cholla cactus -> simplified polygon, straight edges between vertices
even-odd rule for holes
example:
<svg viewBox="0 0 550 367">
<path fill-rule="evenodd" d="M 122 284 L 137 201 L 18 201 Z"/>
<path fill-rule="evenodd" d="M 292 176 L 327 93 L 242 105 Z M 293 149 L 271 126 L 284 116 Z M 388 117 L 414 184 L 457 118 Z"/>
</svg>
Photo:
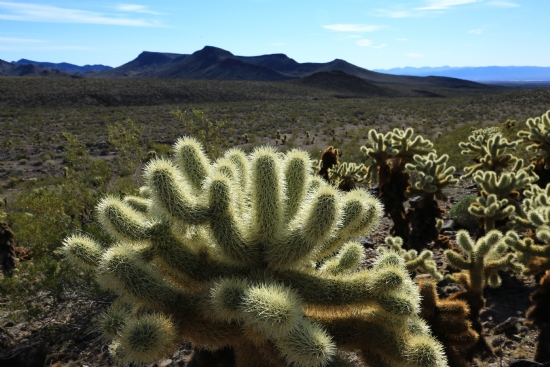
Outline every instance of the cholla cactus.
<svg viewBox="0 0 550 367">
<path fill-rule="evenodd" d="M 471 309 L 470 319 L 474 329 L 480 336 L 477 346 L 483 351 L 493 353 L 482 335 L 482 326 L 479 320 L 479 311 L 485 306 L 485 300 L 483 296 L 483 290 L 486 285 L 493 287 L 499 286 L 501 282 L 498 272 L 501 270 L 510 269 L 518 272 L 522 267 L 515 262 L 514 254 L 506 253 L 508 246 L 504 240 L 502 233 L 497 230 L 492 230 L 485 236 L 480 238 L 475 244 L 466 230 L 462 230 L 457 233 L 457 243 L 462 251 L 466 258 L 460 253 L 455 250 L 446 250 L 444 254 L 449 264 L 453 267 L 463 271 L 447 276 L 448 280 L 460 283 L 465 290 L 454 294 L 448 299 L 453 300 L 463 300 L 467 302 Z"/>
<path fill-rule="evenodd" d="M 443 275 L 438 271 L 437 266 L 433 258 L 433 252 L 428 250 L 424 250 L 419 254 L 415 249 L 407 251 L 402 248 L 403 244 L 403 240 L 399 237 L 386 237 L 385 242 L 389 247 L 391 249 L 397 252 L 405 261 L 405 267 L 410 272 L 418 271 L 422 273 L 430 274 L 437 283 L 443 279 Z M 378 251 L 384 251 L 381 247 Z"/>
<path fill-rule="evenodd" d="M 437 294 L 435 283 L 431 281 L 421 280 L 418 285 L 422 300 L 421 305 L 421 316 L 428 324 L 430 328 L 439 341 L 444 345 L 450 367 L 466 367 L 470 366 L 466 357 L 470 352 L 478 339 L 478 334 L 472 329 L 471 324 L 468 318 L 470 312 L 468 304 L 464 301 L 460 300 L 440 299 Z"/>
<path fill-rule="evenodd" d="M 490 138 L 496 135 L 501 134 L 501 128 L 498 126 L 493 126 L 493 127 L 474 129 L 471 130 L 471 135 L 475 137 L 481 136 L 482 137 L 484 141 L 486 141 Z"/>
<path fill-rule="evenodd" d="M 511 222 L 515 228 L 523 228 L 527 227 L 533 230 L 524 240 L 520 239 L 517 233 L 512 231 L 508 232 L 506 238 L 507 244 L 514 248 L 518 254 L 518 260 L 525 266 L 524 275 L 535 275 L 550 270 L 550 183 L 544 190 L 536 185 L 531 185 L 529 190 L 525 190 L 526 199 L 524 201 L 524 206 L 525 218 L 516 215 Z"/>
<path fill-rule="evenodd" d="M 409 238 L 409 246 L 418 250 L 426 247 L 429 242 L 434 241 L 439 245 L 449 248 L 451 246 L 448 238 L 440 235 L 440 231 L 437 226 L 437 220 L 443 218 L 445 210 L 439 206 L 437 200 L 444 201 L 449 200 L 442 190 L 449 185 L 457 185 L 458 179 L 454 178 L 455 166 L 447 167 L 448 155 L 442 155 L 439 159 L 435 153 L 430 153 L 426 156 L 414 155 L 415 164 L 407 164 L 406 167 L 409 171 L 418 173 L 419 181 L 413 185 L 410 185 L 405 192 L 406 197 L 421 196 L 420 201 L 410 202 L 411 206 L 407 213 L 407 218 L 411 226 L 411 232 Z"/>
<path fill-rule="evenodd" d="M 506 219 L 516 212 L 516 215 L 522 215 L 519 200 L 519 190 L 527 187 L 532 183 L 538 180 L 538 176 L 533 172 L 534 166 L 530 165 L 526 167 L 522 167 L 523 160 L 518 160 L 514 165 L 513 172 L 504 172 L 499 175 L 492 171 L 485 172 L 481 171 L 475 172 L 474 181 L 479 184 L 481 189 L 480 196 L 477 201 L 472 203 L 469 209 L 470 213 L 483 219 L 486 233 L 496 227 L 496 221 Z"/>
<path fill-rule="evenodd" d="M 403 204 L 406 200 L 405 191 L 409 184 L 409 175 L 405 171 L 405 164 L 413 162 L 413 155 L 423 156 L 434 152 L 433 145 L 430 141 L 419 136 L 412 138 L 414 129 L 410 128 L 404 131 L 396 129 L 384 135 L 373 130 L 369 131 L 368 135 L 370 142 L 370 147 L 362 146 L 361 149 L 368 158 L 370 163 L 367 168 L 366 180 L 380 187 L 380 197 L 386 211 L 392 218 L 394 225 L 390 230 L 391 234 L 402 238 L 407 242 L 409 233 L 408 223 L 405 217 L 405 210 Z"/>
<path fill-rule="evenodd" d="M 528 129 L 527 131 L 523 130 L 518 133 L 518 137 L 522 139 L 525 143 L 528 143 L 527 150 L 535 155 L 532 160 L 532 162 L 535 166 L 535 173 L 541 177 L 541 178 L 538 184 L 543 187 L 550 183 L 550 110 L 540 117 L 533 118 L 529 118 L 526 122 Z"/>
<path fill-rule="evenodd" d="M 447 365 L 441 346 L 430 334 L 427 327 L 417 315 L 419 302 L 418 291 L 408 276 L 402 259 L 393 250 L 381 255 L 372 269 L 357 269 L 362 257 L 361 244 L 349 240 L 374 230 L 382 214 L 380 203 L 365 191 L 357 190 L 344 194 L 310 173 L 310 159 L 306 152 L 293 150 L 283 155 L 268 147 L 258 148 L 248 157 L 239 150 L 230 150 L 212 165 L 199 145 L 192 137 L 178 140 L 174 149 L 176 164 L 163 159 L 150 162 L 145 171 L 146 184 L 151 192 L 151 204 L 146 214 L 113 197 L 104 198 L 98 206 L 99 219 L 116 243 L 107 249 L 86 236 L 74 235 L 65 240 L 64 252 L 74 263 L 95 271 L 101 284 L 119 294 L 123 302 L 137 304 L 138 310 L 116 304 L 104 335 L 114 337 L 110 353 L 123 362 L 151 363 L 169 353 L 182 338 L 200 348 L 215 349 L 230 345 L 234 348 L 237 366 L 283 366 L 310 367 L 338 365 L 337 350 L 359 350 L 370 360 L 377 359 L 386 365 L 423 367 Z"/>
<path fill-rule="evenodd" d="M 536 233 L 530 233 L 523 240 L 513 231 L 508 232 L 505 239 L 508 245 L 515 249 L 519 260 L 525 267 L 523 273 L 528 276 L 535 275 L 545 272 L 541 279 L 539 288 L 531 294 L 532 305 L 526 314 L 531 324 L 536 326 L 540 330 L 535 355 L 535 361 L 544 363 L 550 361 L 550 319 L 548 311 L 550 304 L 550 183 L 543 190 L 536 185 L 531 185 L 530 190 L 525 191 L 527 199 L 524 200 L 526 218 L 514 218 L 517 226 L 526 227 L 526 221 Z"/>
<path fill-rule="evenodd" d="M 365 166 L 362 164 L 358 164 L 353 163 L 343 162 L 337 164 L 332 168 L 328 170 L 329 181 L 339 188 L 340 190 L 348 192 L 356 188 L 357 184 L 363 183 L 365 178 L 366 170 Z"/>
<path fill-rule="evenodd" d="M 472 177 L 477 171 L 492 171 L 500 175 L 503 171 L 507 170 L 509 166 L 517 163 L 518 158 L 507 152 L 510 149 L 516 149 L 520 141 L 508 142 L 506 138 L 499 134 L 495 134 L 487 139 L 487 135 L 479 134 L 473 134 L 468 137 L 468 142 L 460 142 L 459 147 L 464 150 L 460 154 L 473 157 L 475 164 L 464 168 L 466 174 L 462 178 Z"/>
</svg>

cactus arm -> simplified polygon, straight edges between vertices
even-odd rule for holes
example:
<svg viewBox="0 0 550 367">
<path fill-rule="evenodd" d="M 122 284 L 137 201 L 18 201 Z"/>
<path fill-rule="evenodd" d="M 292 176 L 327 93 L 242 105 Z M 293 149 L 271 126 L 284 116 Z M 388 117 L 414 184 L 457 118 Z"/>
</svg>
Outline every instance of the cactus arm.
<svg viewBox="0 0 550 367">
<path fill-rule="evenodd" d="M 199 193 L 203 182 L 209 174 L 210 163 L 204 152 L 202 147 L 197 140 L 191 137 L 185 137 L 178 140 L 174 146 L 174 154 L 179 168 L 186 178 L 193 190 L 197 193 Z"/>
<path fill-rule="evenodd" d="M 100 201 L 97 207 L 98 217 L 99 221 L 105 228 L 113 238 L 120 240 L 140 240 L 148 238 L 149 223 L 145 215 L 133 209 L 131 206 L 112 196 L 108 196 Z"/>
<path fill-rule="evenodd" d="M 320 271 L 332 275 L 344 274 L 345 272 L 354 270 L 365 258 L 363 247 L 359 242 L 349 242 L 343 245 L 338 254 L 325 262 L 320 269 Z"/>
<path fill-rule="evenodd" d="M 285 205 L 285 221 L 288 222 L 293 219 L 299 209 L 299 205 L 306 194 L 310 176 L 308 172 L 310 161 L 308 154 L 304 152 L 296 150 L 293 150 L 287 154 L 285 164 L 284 173 L 287 190 L 287 193 Z"/>
</svg>

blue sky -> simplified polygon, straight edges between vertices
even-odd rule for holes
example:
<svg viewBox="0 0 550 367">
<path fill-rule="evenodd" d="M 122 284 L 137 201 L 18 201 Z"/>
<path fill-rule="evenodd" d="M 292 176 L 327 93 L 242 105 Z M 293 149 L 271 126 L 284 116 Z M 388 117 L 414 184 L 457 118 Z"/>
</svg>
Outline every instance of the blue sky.
<svg viewBox="0 0 550 367">
<path fill-rule="evenodd" d="M 339 58 L 368 69 L 380 69 L 409 66 L 550 66 L 550 31 L 548 27 L 550 0 L 405 0 L 399 1 L 335 0 L 132 0 L 117 2 L 97 0 L 82 1 L 65 1 L 61 0 L 20 2 L 15 0 L 0 0 L 0 59 L 12 61 L 24 58 L 39 61 L 99 64 L 118 66 L 133 59 L 143 50 L 189 54 L 208 45 L 219 47 L 241 56 L 283 53 L 299 62 L 326 62 Z"/>
</svg>

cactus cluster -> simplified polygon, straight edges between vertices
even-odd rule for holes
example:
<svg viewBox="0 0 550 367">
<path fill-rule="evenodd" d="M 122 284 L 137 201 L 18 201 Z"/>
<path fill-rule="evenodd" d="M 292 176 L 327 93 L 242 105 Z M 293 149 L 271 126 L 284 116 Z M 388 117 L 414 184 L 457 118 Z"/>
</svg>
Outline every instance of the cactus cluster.
<svg viewBox="0 0 550 367">
<path fill-rule="evenodd" d="M 420 136 L 413 137 L 414 132 L 412 128 L 405 130 L 395 129 L 385 134 L 379 133 L 373 129 L 368 132 L 369 141 L 367 145 L 360 148 L 369 160 L 367 168 L 366 180 L 379 187 L 380 191 L 380 198 L 384 205 L 386 211 L 390 216 L 394 224 L 390 231 L 391 235 L 398 236 L 408 243 L 409 233 L 409 223 L 406 217 L 406 212 L 403 204 L 407 199 L 405 192 L 410 185 L 410 176 L 406 169 L 406 165 L 414 162 L 414 155 L 424 156 L 435 152 L 433 145 L 430 141 Z"/>
<path fill-rule="evenodd" d="M 268 147 L 257 148 L 250 156 L 233 149 L 212 164 L 193 138 L 183 138 L 173 147 L 176 163 L 162 159 L 150 161 L 145 173 L 144 199 L 105 197 L 97 207 L 99 220 L 113 239 L 113 245 L 100 244 L 90 237 L 77 234 L 65 239 L 64 252 L 73 263 L 96 273 L 101 285 L 119 294 L 119 299 L 104 316 L 102 324 L 105 337 L 112 339 L 110 353 L 121 362 L 151 363 L 171 352 L 182 339 L 192 342 L 195 346 L 212 350 L 228 346 L 234 348 L 237 366 L 294 366 L 298 367 L 341 366 L 340 350 L 358 351 L 367 364 L 379 366 L 445 367 L 446 359 L 441 346 L 432 336 L 426 323 L 418 317 L 420 299 L 418 290 L 409 277 L 403 260 L 396 251 L 389 250 L 379 255 L 372 269 L 362 268 L 363 248 L 353 238 L 373 231 L 383 213 L 380 203 L 365 191 L 357 189 L 345 194 L 310 173 L 310 159 L 306 152 L 294 150 L 281 154 Z"/>
<path fill-rule="evenodd" d="M 348 192 L 356 188 L 358 184 L 363 183 L 365 179 L 366 167 L 362 164 L 357 164 L 350 162 L 340 162 L 328 170 L 328 175 L 329 181 L 343 191 Z"/>
<path fill-rule="evenodd" d="M 522 160 L 508 153 L 508 149 L 515 149 L 520 141 L 508 142 L 502 135 L 496 134 L 485 141 L 479 136 L 470 136 L 468 143 L 460 143 L 459 146 L 463 149 L 462 154 L 474 157 L 475 164 L 465 168 L 466 174 L 461 178 L 473 177 L 474 181 L 480 186 L 480 192 L 477 201 L 472 203 L 469 210 L 471 214 L 477 216 L 484 225 L 484 231 L 486 232 L 506 224 L 506 220 L 513 214 L 521 215 L 518 190 L 525 188 L 539 178 L 534 172 L 534 166 L 530 165 L 525 167 Z"/>
<path fill-rule="evenodd" d="M 539 117 L 533 118 L 529 118 L 526 122 L 528 129 L 518 132 L 518 137 L 522 139 L 524 143 L 528 143 L 527 150 L 534 155 L 532 162 L 534 164 L 535 168 L 534 172 L 540 177 L 539 186 L 544 187 L 550 182 L 550 110 Z"/>
<path fill-rule="evenodd" d="M 466 230 L 462 230 L 457 233 L 456 240 L 461 252 L 454 249 L 446 250 L 444 254 L 448 263 L 453 267 L 462 271 L 453 274 L 447 275 L 447 279 L 460 284 L 465 290 L 453 294 L 448 300 L 462 300 L 467 302 L 470 308 L 470 320 L 475 331 L 480 335 L 475 349 L 484 353 L 492 354 L 492 350 L 482 335 L 483 328 L 479 318 L 479 312 L 485 305 L 485 300 L 483 296 L 483 290 L 485 286 L 498 287 L 501 281 L 498 271 L 509 269 L 515 272 L 521 271 L 521 266 L 515 262 L 515 256 L 511 253 L 507 253 L 508 247 L 506 240 L 501 232 L 497 230 L 493 230 L 474 242 Z"/>
<path fill-rule="evenodd" d="M 444 209 L 440 207 L 437 201 L 448 201 L 447 196 L 443 193 L 443 189 L 450 185 L 457 185 L 458 179 L 454 178 L 455 166 L 447 167 L 448 155 L 443 155 L 439 157 L 434 153 L 430 153 L 426 156 L 414 155 L 415 164 L 410 163 L 405 166 L 409 172 L 416 173 L 418 177 L 418 182 L 407 187 L 405 194 L 408 199 L 418 195 L 421 200 L 410 201 L 411 207 L 407 213 L 407 218 L 411 226 L 411 232 L 409 236 L 409 247 L 420 249 L 426 247 L 430 242 L 435 241 L 437 245 L 449 249 L 451 245 L 448 237 L 439 235 L 440 229 L 437 224 L 443 217 Z"/>
</svg>

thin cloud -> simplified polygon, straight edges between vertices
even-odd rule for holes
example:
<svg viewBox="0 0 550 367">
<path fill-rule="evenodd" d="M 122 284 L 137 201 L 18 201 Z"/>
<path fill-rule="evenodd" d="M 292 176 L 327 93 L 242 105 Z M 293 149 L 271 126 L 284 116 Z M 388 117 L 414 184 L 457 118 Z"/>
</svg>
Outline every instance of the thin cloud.
<svg viewBox="0 0 550 367">
<path fill-rule="evenodd" d="M 147 6 L 140 5 L 134 4 L 120 4 L 115 8 L 118 10 L 127 12 L 131 12 L 142 13 L 159 15 L 160 13 L 149 10 Z"/>
<path fill-rule="evenodd" d="M 271 43 L 268 45 L 272 46 L 277 47 L 285 46 L 287 44 L 279 42 L 274 42 L 276 43 Z"/>
<path fill-rule="evenodd" d="M 75 9 L 55 7 L 54 6 L 26 3 L 0 2 L 0 20 L 22 21 L 33 22 L 68 23 L 95 24 L 125 26 L 142 27 L 147 27 L 162 26 L 159 22 L 140 19 L 133 19 L 125 17 L 118 17 L 106 15 L 100 13 Z"/>
<path fill-rule="evenodd" d="M 478 35 L 482 34 L 483 30 L 481 29 L 473 29 L 475 30 L 471 30 L 467 33 L 472 34 Z"/>
<path fill-rule="evenodd" d="M 357 45 L 363 47 L 369 47 L 379 49 L 383 48 L 387 46 L 386 44 L 374 45 L 372 41 L 367 39 L 361 39 L 356 42 Z"/>
<path fill-rule="evenodd" d="M 423 7 L 415 8 L 418 10 L 445 10 L 456 6 L 468 4 L 473 3 L 479 2 L 482 0 L 428 0 L 428 5 Z"/>
<path fill-rule="evenodd" d="M 352 24 L 334 24 L 330 25 L 324 25 L 323 28 L 339 32 L 371 32 L 379 30 L 384 28 L 383 26 L 375 25 Z"/>
<path fill-rule="evenodd" d="M 414 18 L 432 16 L 443 13 L 453 8 L 458 6 L 482 2 L 484 0 L 425 0 L 425 5 L 420 7 L 412 8 L 406 8 L 402 6 L 397 6 L 390 9 L 376 9 L 374 15 L 382 17 L 395 18 Z M 495 2 L 504 1 L 502 2 L 507 2 L 507 0 L 496 0 Z"/>
<path fill-rule="evenodd" d="M 405 55 L 409 57 L 418 58 L 423 57 L 423 55 L 419 53 L 409 53 Z"/>
<path fill-rule="evenodd" d="M 18 38 L 0 37 L 0 43 L 46 43 L 49 41 L 33 39 Z"/>
<path fill-rule="evenodd" d="M 489 5 L 498 7 L 509 8 L 520 7 L 520 5 L 519 4 L 504 0 L 498 0 L 494 1 L 491 1 L 487 3 Z"/>
</svg>

